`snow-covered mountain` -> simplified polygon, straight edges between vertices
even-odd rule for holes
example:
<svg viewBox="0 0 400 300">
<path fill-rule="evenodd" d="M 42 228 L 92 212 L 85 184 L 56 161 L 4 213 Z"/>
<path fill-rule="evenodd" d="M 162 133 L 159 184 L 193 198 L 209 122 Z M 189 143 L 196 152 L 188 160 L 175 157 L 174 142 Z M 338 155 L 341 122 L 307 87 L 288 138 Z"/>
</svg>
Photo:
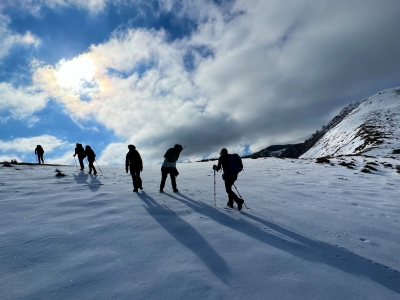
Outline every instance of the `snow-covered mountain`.
<svg viewBox="0 0 400 300">
<path fill-rule="evenodd" d="M 295 144 L 279 145 L 273 145 L 252 154 L 248 157 L 277 157 L 294 158 L 298 158 L 309 150 L 328 132 L 332 129 L 336 127 L 345 118 L 359 106 L 361 102 L 357 102 L 351 104 L 346 107 L 334 118 L 330 121 L 327 125 L 323 126 L 321 130 L 318 130 L 309 138 L 302 143 Z"/>
<path fill-rule="evenodd" d="M 308 151 L 301 156 L 301 158 L 311 158 L 329 156 L 352 155 L 360 155 L 383 156 L 392 154 L 394 150 L 400 148 L 400 88 L 393 88 L 381 92 L 362 101 L 352 104 L 346 108 L 341 114 L 344 118 L 332 126 L 328 126 L 328 131 L 323 126 L 323 135 Z"/>
<path fill-rule="evenodd" d="M 383 91 L 367 99 L 350 104 L 346 107 L 334 118 L 325 126 L 315 132 L 310 138 L 299 144 L 277 145 L 270 146 L 248 156 L 249 157 L 261 157 L 314 158 L 328 156 L 353 155 L 360 155 L 383 156 L 392 154 L 394 149 L 399 151 L 400 145 L 400 87 Z"/>
</svg>

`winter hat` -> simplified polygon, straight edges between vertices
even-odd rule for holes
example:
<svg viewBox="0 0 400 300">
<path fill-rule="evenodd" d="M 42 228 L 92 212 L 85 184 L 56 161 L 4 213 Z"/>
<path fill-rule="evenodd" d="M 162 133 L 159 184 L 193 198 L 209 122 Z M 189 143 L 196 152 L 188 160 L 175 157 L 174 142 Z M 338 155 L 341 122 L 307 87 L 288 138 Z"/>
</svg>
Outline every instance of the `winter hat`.
<svg viewBox="0 0 400 300">
<path fill-rule="evenodd" d="M 131 150 L 137 149 L 136 148 L 134 145 L 130 144 L 129 146 L 128 144 L 128 149 Z"/>
</svg>

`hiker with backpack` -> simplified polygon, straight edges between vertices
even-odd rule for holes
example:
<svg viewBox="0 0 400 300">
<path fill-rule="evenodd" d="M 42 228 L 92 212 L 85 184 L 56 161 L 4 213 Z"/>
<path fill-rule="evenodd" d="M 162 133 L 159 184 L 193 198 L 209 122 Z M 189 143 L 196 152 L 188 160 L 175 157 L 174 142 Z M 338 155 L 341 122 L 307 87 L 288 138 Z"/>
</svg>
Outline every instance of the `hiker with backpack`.
<svg viewBox="0 0 400 300">
<path fill-rule="evenodd" d="M 73 156 L 76 157 L 74 156 L 78 155 L 78 159 L 80 164 L 80 170 L 84 170 L 84 162 L 83 162 L 86 155 L 85 151 L 82 145 L 83 144 L 77 143 L 76 145 L 75 152 Z"/>
<path fill-rule="evenodd" d="M 37 145 L 37 147 L 35 149 L 35 154 L 37 155 L 38 159 L 38 164 L 44 164 L 44 160 L 43 156 L 44 154 L 44 150 L 41 145 Z"/>
<path fill-rule="evenodd" d="M 168 174 L 170 175 L 173 192 L 176 193 L 180 191 L 177 188 L 176 182 L 176 178 L 179 174 L 178 170 L 176 168 L 176 163 L 182 150 L 185 148 L 180 145 L 181 144 L 177 144 L 172 148 L 171 148 L 165 153 L 164 157 L 165 159 L 162 165 L 161 169 L 162 177 L 160 187 L 160 193 L 163 193 L 163 191 Z"/>
<path fill-rule="evenodd" d="M 240 211 L 244 202 L 244 200 L 240 198 L 232 191 L 232 187 L 237 179 L 238 175 L 243 169 L 243 165 L 240 156 L 237 154 L 228 154 L 227 148 L 223 148 L 220 152 L 220 156 L 218 162 L 218 166 L 213 165 L 213 169 L 218 172 L 222 167 L 223 171 L 222 177 L 225 183 L 225 188 L 229 199 L 227 203 L 227 207 L 233 208 L 233 203 L 236 202 L 239 210 Z"/>
<path fill-rule="evenodd" d="M 142 184 L 142 180 L 139 173 L 143 171 L 143 163 L 141 157 L 139 153 L 134 145 L 128 145 L 129 152 L 126 154 L 126 158 L 125 165 L 126 173 L 128 173 L 128 168 L 129 166 L 131 177 L 132 175 L 133 187 L 134 187 L 133 192 L 138 192 L 138 188 L 139 189 L 143 190 Z"/>
<path fill-rule="evenodd" d="M 92 169 L 93 170 L 95 176 L 97 173 L 97 172 L 93 164 L 95 160 L 96 155 L 89 145 L 86 145 L 85 148 L 85 152 L 89 165 L 89 173 L 87 174 L 91 174 Z"/>
</svg>

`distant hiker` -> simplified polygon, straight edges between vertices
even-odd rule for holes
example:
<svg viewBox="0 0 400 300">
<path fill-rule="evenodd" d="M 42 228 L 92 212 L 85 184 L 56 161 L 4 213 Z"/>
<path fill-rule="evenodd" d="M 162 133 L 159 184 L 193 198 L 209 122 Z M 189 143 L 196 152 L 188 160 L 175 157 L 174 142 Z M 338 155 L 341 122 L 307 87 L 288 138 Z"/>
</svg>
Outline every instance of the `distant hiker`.
<svg viewBox="0 0 400 300">
<path fill-rule="evenodd" d="M 218 166 L 214 165 L 213 168 L 214 170 L 219 171 L 222 166 L 223 172 L 222 177 L 224 181 L 227 194 L 229 199 L 227 205 L 228 207 L 233 208 L 233 202 L 236 202 L 238 206 L 238 210 L 241 211 L 244 201 L 237 196 L 232 190 L 232 187 L 238 176 L 238 173 L 243 170 L 243 167 L 240 156 L 236 154 L 228 154 L 227 148 L 223 148 L 220 152 L 220 157 L 218 161 Z"/>
<path fill-rule="evenodd" d="M 37 145 L 37 147 L 35 149 L 35 153 L 38 157 L 38 164 L 44 164 L 44 160 L 43 156 L 44 154 L 44 150 L 41 145 Z"/>
<path fill-rule="evenodd" d="M 75 152 L 73 156 L 76 157 L 74 156 L 78 155 L 78 159 L 80 164 L 80 170 L 84 170 L 84 162 L 83 162 L 85 157 L 86 157 L 85 151 L 82 145 L 83 144 L 77 143 L 76 145 Z"/>
<path fill-rule="evenodd" d="M 142 181 L 140 175 L 140 173 L 143 169 L 143 165 L 141 157 L 139 153 L 134 145 L 128 145 L 129 152 L 126 154 L 126 158 L 125 165 L 126 173 L 128 173 L 128 168 L 129 166 L 131 177 L 132 175 L 133 187 L 134 187 L 133 192 L 138 192 L 138 189 L 143 189 L 142 185 Z"/>
<path fill-rule="evenodd" d="M 173 192 L 179 192 L 176 185 L 176 178 L 179 174 L 178 170 L 176 168 L 176 163 L 179 157 L 180 153 L 184 148 L 181 144 L 177 144 L 172 148 L 171 148 L 165 153 L 164 157 L 165 159 L 162 165 L 161 169 L 162 177 L 160 187 L 160 192 L 162 193 L 164 188 L 167 176 L 170 175 Z"/>
<path fill-rule="evenodd" d="M 91 174 L 92 169 L 93 170 L 95 176 L 97 173 L 97 172 L 93 164 L 95 160 L 96 155 L 89 145 L 86 145 L 85 147 L 85 151 L 86 155 L 89 165 L 89 173 L 87 174 Z"/>
</svg>

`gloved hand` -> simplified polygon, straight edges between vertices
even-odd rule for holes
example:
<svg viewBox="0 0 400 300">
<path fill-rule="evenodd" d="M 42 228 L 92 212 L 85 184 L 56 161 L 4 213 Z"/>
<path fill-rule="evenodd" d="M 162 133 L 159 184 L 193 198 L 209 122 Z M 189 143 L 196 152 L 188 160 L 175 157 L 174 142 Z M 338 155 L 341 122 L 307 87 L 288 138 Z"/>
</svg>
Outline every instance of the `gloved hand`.
<svg viewBox="0 0 400 300">
<path fill-rule="evenodd" d="M 213 165 L 213 170 L 217 170 L 217 166 L 215 165 Z"/>
<path fill-rule="evenodd" d="M 77 154 L 73 154 L 74 158 L 76 155 Z"/>
</svg>

